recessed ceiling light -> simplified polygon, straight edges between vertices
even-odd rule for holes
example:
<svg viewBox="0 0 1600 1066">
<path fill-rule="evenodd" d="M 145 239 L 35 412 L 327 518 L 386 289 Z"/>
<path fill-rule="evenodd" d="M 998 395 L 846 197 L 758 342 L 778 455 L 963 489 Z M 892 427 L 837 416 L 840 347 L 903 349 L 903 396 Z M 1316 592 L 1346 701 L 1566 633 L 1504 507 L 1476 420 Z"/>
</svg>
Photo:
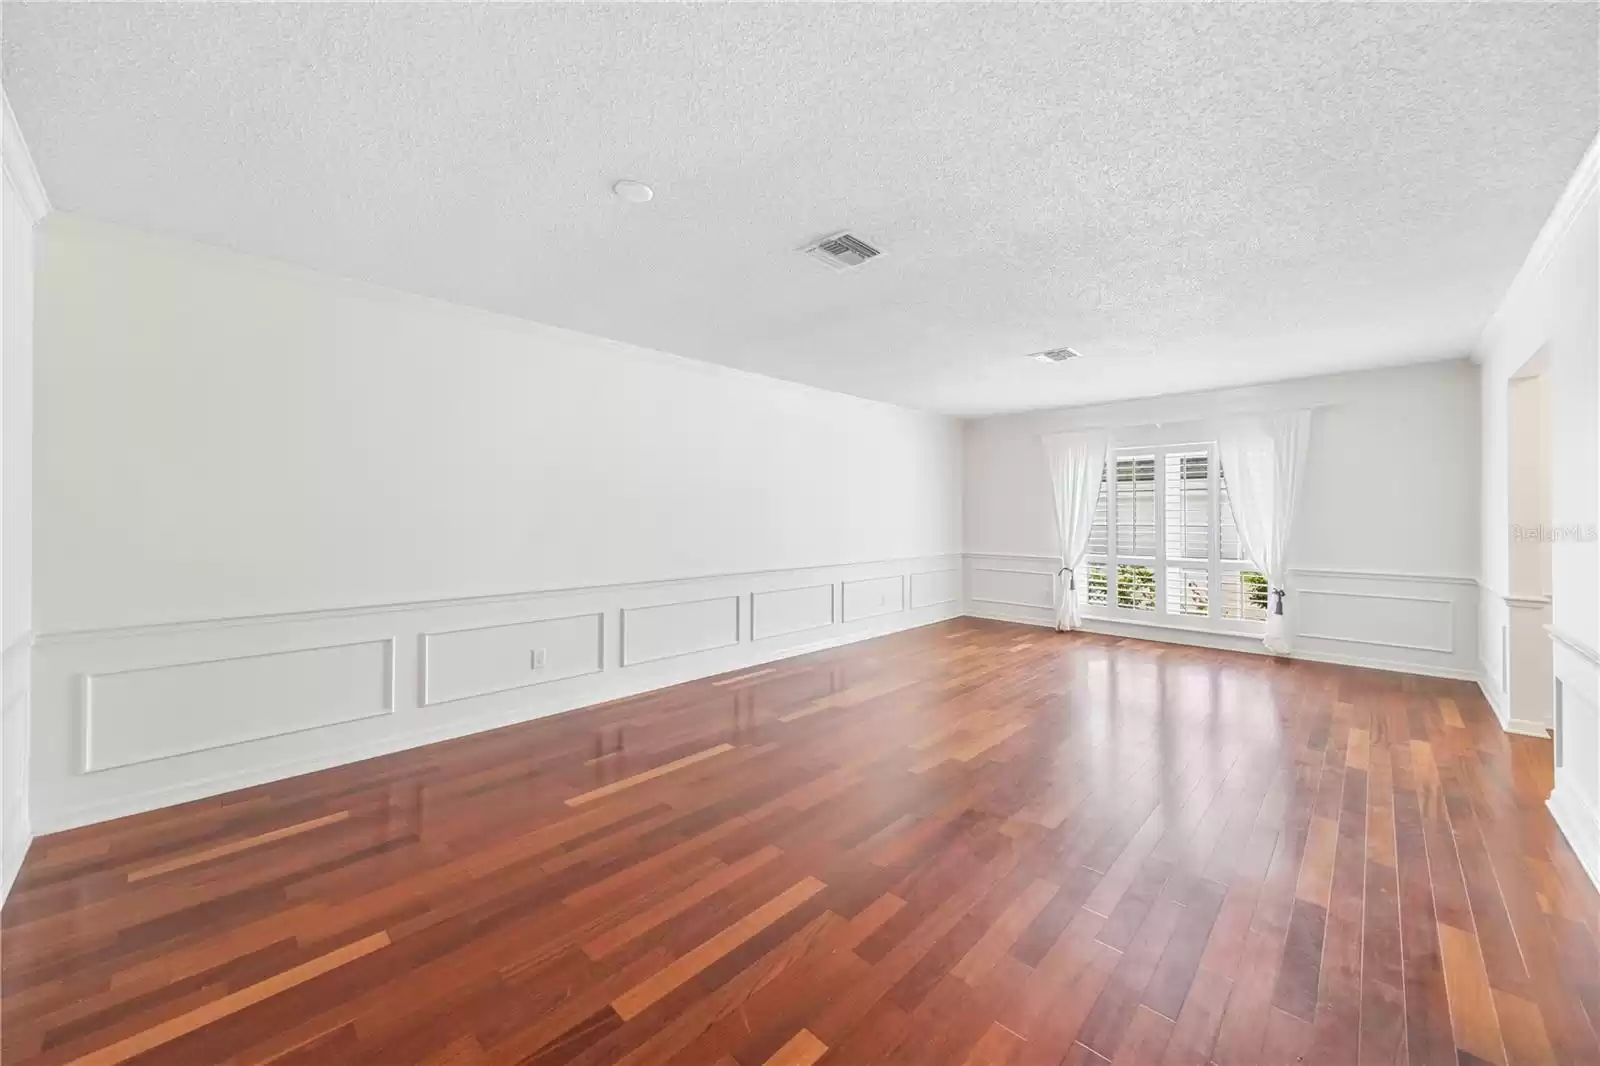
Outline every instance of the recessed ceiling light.
<svg viewBox="0 0 1600 1066">
<path fill-rule="evenodd" d="M 650 201 L 653 197 L 653 191 L 649 186 L 639 181 L 624 179 L 616 182 L 613 187 L 614 194 L 630 203 L 644 203 Z"/>
</svg>

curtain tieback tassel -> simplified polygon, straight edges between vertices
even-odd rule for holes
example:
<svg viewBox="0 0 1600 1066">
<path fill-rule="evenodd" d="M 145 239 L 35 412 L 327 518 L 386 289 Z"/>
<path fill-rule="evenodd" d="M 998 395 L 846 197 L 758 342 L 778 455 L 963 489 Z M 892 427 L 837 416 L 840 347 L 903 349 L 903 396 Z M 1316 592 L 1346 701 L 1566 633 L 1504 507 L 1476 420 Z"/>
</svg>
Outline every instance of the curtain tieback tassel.
<svg viewBox="0 0 1600 1066">
<path fill-rule="evenodd" d="M 1283 612 L 1283 603 L 1285 595 L 1285 590 L 1281 588 L 1270 588 L 1269 593 L 1271 601 L 1271 613 L 1282 616 Z"/>
</svg>

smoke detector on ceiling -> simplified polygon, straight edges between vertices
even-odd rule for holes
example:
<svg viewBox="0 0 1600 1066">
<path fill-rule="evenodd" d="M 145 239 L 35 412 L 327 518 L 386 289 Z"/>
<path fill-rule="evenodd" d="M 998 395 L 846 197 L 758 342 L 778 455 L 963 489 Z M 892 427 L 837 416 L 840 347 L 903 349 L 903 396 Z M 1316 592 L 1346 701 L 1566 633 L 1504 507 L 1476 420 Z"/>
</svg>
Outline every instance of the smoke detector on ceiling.
<svg viewBox="0 0 1600 1066">
<path fill-rule="evenodd" d="M 832 269 L 841 271 L 853 268 L 881 255 L 882 251 L 861 238 L 848 232 L 840 232 L 801 249 L 803 253 L 823 263 Z"/>
<path fill-rule="evenodd" d="M 1032 354 L 1029 358 L 1046 363 L 1059 363 L 1081 357 L 1081 353 L 1069 347 L 1062 347 Z"/>
<path fill-rule="evenodd" d="M 647 185 L 636 180 L 624 179 L 616 182 L 613 187 L 614 194 L 620 198 L 632 203 L 644 203 L 650 201 L 654 194 L 652 189 Z"/>
</svg>

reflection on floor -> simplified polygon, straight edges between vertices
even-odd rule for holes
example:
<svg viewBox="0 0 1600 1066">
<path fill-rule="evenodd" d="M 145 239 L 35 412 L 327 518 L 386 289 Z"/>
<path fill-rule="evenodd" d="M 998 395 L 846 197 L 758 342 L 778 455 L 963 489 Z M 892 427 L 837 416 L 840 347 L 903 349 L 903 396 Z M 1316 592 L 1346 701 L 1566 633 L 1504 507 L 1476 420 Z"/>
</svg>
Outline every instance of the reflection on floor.
<svg viewBox="0 0 1600 1066">
<path fill-rule="evenodd" d="M 961 619 L 553 718 L 39 840 L 4 911 L 0 1054 L 7 1064 L 497 1064 L 530 1063 L 833 1064 L 1284 1063 L 1600 1063 L 1600 902 L 1541 805 L 1549 787 L 1549 743 L 1502 734 L 1469 684 Z"/>
</svg>

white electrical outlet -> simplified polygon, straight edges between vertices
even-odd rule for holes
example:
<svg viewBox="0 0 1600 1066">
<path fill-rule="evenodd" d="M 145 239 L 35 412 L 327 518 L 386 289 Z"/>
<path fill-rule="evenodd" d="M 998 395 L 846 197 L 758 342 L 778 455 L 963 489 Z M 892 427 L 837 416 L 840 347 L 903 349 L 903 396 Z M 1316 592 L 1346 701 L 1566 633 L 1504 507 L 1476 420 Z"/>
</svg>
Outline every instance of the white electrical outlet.
<svg viewBox="0 0 1600 1066">
<path fill-rule="evenodd" d="M 533 650 L 531 654 L 531 669 L 536 671 L 545 669 L 547 664 L 546 649 L 539 648 Z"/>
</svg>

